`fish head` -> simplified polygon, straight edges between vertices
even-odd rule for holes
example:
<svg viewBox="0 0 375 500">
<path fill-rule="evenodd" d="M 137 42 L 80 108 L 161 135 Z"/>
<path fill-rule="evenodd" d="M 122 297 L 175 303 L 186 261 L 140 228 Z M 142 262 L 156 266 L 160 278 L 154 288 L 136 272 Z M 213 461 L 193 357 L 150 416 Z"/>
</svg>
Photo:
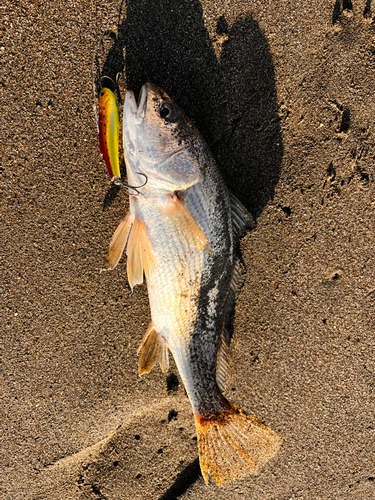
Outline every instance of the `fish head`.
<svg viewBox="0 0 375 500">
<path fill-rule="evenodd" d="M 123 134 L 125 158 L 129 184 L 144 184 L 144 178 L 140 174 L 147 176 L 147 184 L 152 187 L 174 191 L 179 190 L 184 190 L 198 182 L 202 168 L 200 159 L 203 142 L 199 134 L 191 122 L 167 94 L 155 84 L 147 83 L 142 87 L 137 104 L 133 91 L 127 91 L 125 99 L 123 117 Z"/>
</svg>

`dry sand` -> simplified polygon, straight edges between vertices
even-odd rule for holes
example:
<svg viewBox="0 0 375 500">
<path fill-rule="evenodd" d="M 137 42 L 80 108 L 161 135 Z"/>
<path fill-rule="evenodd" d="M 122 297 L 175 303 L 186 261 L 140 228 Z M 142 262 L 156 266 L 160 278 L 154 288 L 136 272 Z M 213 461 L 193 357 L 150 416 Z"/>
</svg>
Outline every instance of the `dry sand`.
<svg viewBox="0 0 375 500">
<path fill-rule="evenodd" d="M 85 1 L 4 1 L 1 91 L 2 154 L 1 173 L 1 351 L 1 499 L 107 499 L 227 499 L 276 500 L 299 499 L 375 499 L 374 313 L 375 287 L 374 224 L 375 208 L 375 4 L 370 0 L 336 1 L 130 0 L 119 16 L 119 3 Z M 128 207 L 124 193 L 108 193 L 109 180 L 100 154 L 93 116 L 92 55 L 107 22 L 118 35 L 115 40 L 106 39 L 98 61 L 107 74 L 115 74 L 124 62 L 128 88 L 137 91 L 147 79 L 162 86 L 195 121 L 210 145 L 228 185 L 256 217 L 257 225 L 240 242 L 247 279 L 237 304 L 233 345 L 236 378 L 231 400 L 262 419 L 284 437 L 282 451 L 259 475 L 224 487 L 206 486 L 200 474 L 193 417 L 174 364 L 166 377 L 158 368 L 140 380 L 137 371 L 137 348 L 150 319 L 146 287 L 140 285 L 132 294 L 126 280 L 124 260 L 114 272 L 99 274 L 110 237 Z"/>
</svg>

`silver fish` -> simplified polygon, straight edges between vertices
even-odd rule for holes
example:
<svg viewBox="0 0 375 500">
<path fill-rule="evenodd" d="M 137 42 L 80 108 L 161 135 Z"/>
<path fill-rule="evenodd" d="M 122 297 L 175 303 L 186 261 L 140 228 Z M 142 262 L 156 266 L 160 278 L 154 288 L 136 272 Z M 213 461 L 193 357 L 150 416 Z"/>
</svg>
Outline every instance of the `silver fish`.
<svg viewBox="0 0 375 500">
<path fill-rule="evenodd" d="M 169 366 L 169 350 L 173 356 L 192 406 L 196 423 L 201 471 L 207 483 L 210 475 L 218 485 L 255 472 L 277 453 L 282 441 L 279 435 L 257 418 L 244 412 L 226 399 L 221 392 L 229 385 L 231 376 L 230 335 L 227 327 L 233 314 L 235 295 L 241 281 L 240 268 L 233 249 L 249 221 L 249 216 L 239 201 L 228 192 L 207 145 L 189 120 L 163 90 L 149 82 L 142 87 L 138 105 L 131 90 L 126 93 L 123 121 L 123 137 L 128 180 L 130 185 L 141 185 L 146 175 L 147 182 L 138 195 L 130 196 L 130 211 L 117 229 L 111 241 L 106 264 L 106 269 L 113 269 L 117 264 L 126 246 L 128 280 L 131 287 L 142 282 L 145 274 L 148 290 L 152 321 L 140 346 L 139 371 L 141 375 L 150 371 L 157 362 L 165 372 Z"/>
</svg>

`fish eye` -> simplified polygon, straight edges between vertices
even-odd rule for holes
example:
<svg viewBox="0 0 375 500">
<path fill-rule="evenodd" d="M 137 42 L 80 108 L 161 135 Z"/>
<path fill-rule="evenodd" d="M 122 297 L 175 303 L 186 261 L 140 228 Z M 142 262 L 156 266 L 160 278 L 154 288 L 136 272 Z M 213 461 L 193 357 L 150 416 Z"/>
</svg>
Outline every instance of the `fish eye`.
<svg viewBox="0 0 375 500">
<path fill-rule="evenodd" d="M 161 103 L 160 110 L 160 116 L 165 120 L 169 122 L 176 122 L 179 116 L 179 111 L 176 105 L 173 103 L 169 101 L 164 101 Z"/>
</svg>

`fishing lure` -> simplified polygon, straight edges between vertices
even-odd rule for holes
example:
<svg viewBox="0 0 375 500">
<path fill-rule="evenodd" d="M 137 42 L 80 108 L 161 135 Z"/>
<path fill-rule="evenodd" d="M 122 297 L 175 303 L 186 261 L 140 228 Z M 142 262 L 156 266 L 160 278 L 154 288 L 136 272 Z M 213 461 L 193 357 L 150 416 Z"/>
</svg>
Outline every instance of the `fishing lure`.
<svg viewBox="0 0 375 500">
<path fill-rule="evenodd" d="M 119 162 L 119 115 L 118 106 L 115 94 L 109 89 L 109 88 L 103 87 L 100 93 L 99 106 L 99 119 L 98 121 L 99 131 L 100 151 L 105 161 L 110 178 L 112 182 L 120 181 L 121 177 Z"/>
</svg>

